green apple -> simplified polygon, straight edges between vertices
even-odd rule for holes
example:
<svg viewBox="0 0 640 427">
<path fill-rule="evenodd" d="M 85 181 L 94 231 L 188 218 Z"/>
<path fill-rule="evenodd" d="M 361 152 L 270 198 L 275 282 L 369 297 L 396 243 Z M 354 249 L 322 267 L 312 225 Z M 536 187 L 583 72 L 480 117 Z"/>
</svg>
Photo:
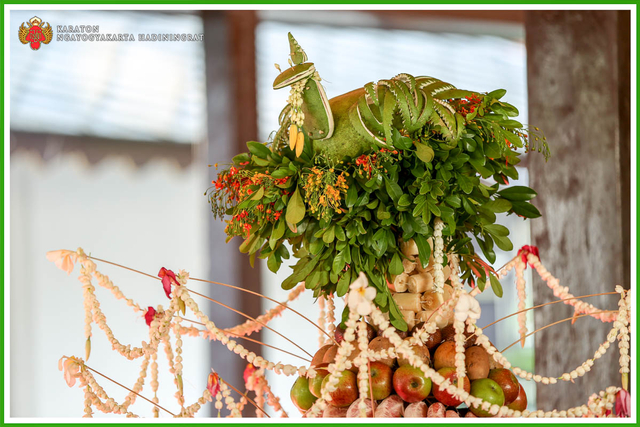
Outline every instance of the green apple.
<svg viewBox="0 0 640 427">
<path fill-rule="evenodd" d="M 317 398 L 310 393 L 309 386 L 309 382 L 307 378 L 300 376 L 294 383 L 291 389 L 290 396 L 292 401 L 297 408 L 301 411 L 305 411 L 311 408 L 311 407 Z"/>
<path fill-rule="evenodd" d="M 520 385 L 514 374 L 509 369 L 498 368 L 490 370 L 488 377 L 498 383 L 503 391 L 505 398 L 504 404 L 507 405 L 515 401 L 519 393 Z"/>
<path fill-rule="evenodd" d="M 505 400 L 503 391 L 498 384 L 494 380 L 487 378 L 481 378 L 483 379 L 478 379 L 471 382 L 470 394 L 492 404 L 495 404 L 499 406 L 503 406 Z M 489 412 L 482 410 L 480 406 L 476 408 L 472 405 L 470 409 L 473 414 L 479 417 L 488 417 L 492 416 Z"/>
<path fill-rule="evenodd" d="M 322 363 L 314 367 L 316 371 L 316 376 L 310 379 L 309 380 L 309 389 L 312 395 L 318 398 L 321 397 L 321 389 L 322 383 L 324 379 L 329 373 L 327 369 L 329 365 L 328 363 Z"/>
</svg>

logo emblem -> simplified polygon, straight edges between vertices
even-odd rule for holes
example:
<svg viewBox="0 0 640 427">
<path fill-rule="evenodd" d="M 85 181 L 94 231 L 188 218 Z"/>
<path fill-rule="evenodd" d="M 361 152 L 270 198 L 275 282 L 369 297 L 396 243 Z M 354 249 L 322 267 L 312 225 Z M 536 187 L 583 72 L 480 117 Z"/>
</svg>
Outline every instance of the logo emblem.
<svg viewBox="0 0 640 427">
<path fill-rule="evenodd" d="M 19 40 L 24 44 L 29 43 L 32 50 L 37 50 L 41 47 L 41 43 L 48 44 L 50 43 L 53 37 L 53 30 L 49 23 L 45 23 L 39 18 L 35 16 L 27 22 L 28 27 L 25 27 L 25 23 L 22 23 L 19 29 Z"/>
</svg>

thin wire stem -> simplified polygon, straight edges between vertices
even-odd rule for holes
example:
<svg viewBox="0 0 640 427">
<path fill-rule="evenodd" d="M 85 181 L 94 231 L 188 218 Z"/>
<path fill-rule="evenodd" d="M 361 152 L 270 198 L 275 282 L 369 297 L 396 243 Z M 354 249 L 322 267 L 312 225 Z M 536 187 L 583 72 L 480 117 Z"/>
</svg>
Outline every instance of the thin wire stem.
<svg viewBox="0 0 640 427">
<path fill-rule="evenodd" d="M 219 285 L 255 295 L 263 298 L 282 306 L 303 318 L 314 326 L 328 337 L 337 345 L 337 341 L 332 337 L 324 330 L 317 324 L 296 310 L 290 307 L 286 304 L 264 295 L 254 291 L 231 285 L 219 282 L 196 278 L 190 277 L 189 280 L 197 281 Z"/>
<path fill-rule="evenodd" d="M 282 334 L 276 331 L 270 327 L 254 318 L 223 303 L 199 293 L 187 288 L 188 291 L 195 295 L 197 295 L 230 310 L 236 313 L 261 325 L 265 328 L 275 333 L 305 353 L 310 357 L 314 357 L 313 356 L 297 344 Z"/>
<path fill-rule="evenodd" d="M 85 364 L 84 367 L 93 372 L 99 375 L 121 387 L 136 395 L 152 404 L 160 409 L 161 409 L 176 418 L 176 415 L 164 408 L 158 404 L 145 397 L 120 383 L 90 367 Z"/>
<path fill-rule="evenodd" d="M 586 295 L 575 297 L 558 300 L 545 303 L 525 309 L 519 311 L 506 316 L 491 323 L 483 327 L 482 329 L 485 329 L 495 324 L 508 318 L 527 311 L 539 308 L 544 306 L 558 303 L 570 300 L 578 299 L 597 296 L 617 294 L 617 292 L 604 292 L 606 293 L 601 293 Z"/>
<path fill-rule="evenodd" d="M 276 300 L 256 292 L 248 290 L 238 287 L 218 282 L 194 278 L 189 277 L 190 280 L 215 284 L 231 288 L 259 296 L 285 307 L 309 322 L 328 336 L 336 345 L 338 344 L 333 337 L 332 337 L 315 323 L 297 311 L 286 305 Z M 143 275 L 156 280 L 160 280 L 160 278 L 126 266 L 94 257 L 88 255 L 87 258 L 113 265 Z M 200 296 L 204 297 L 204 295 L 191 291 L 189 291 Z M 312 355 L 300 348 L 303 351 L 310 356 Z M 271 329 L 264 325 L 263 326 L 271 330 Z M 240 314 L 246 316 L 242 313 L 238 312 Z M 247 317 L 255 321 L 255 319 Z"/>
<path fill-rule="evenodd" d="M 221 378 L 219 376 L 219 380 L 223 382 L 232 389 L 240 395 L 243 396 L 252 404 L 269 418 L 271 418 L 265 411 L 256 404 L 253 400 L 249 398 L 246 394 L 242 393 L 232 385 Z"/>
<path fill-rule="evenodd" d="M 568 321 L 595 314 L 618 312 L 617 310 L 604 310 L 602 311 L 588 314 L 584 314 L 576 316 L 569 317 L 542 327 L 524 336 L 526 338 L 538 332 L 555 325 Z M 501 351 L 500 353 L 503 353 L 510 348 L 521 341 L 522 337 Z"/>
<path fill-rule="evenodd" d="M 229 335 L 252 342 L 274 349 L 308 362 L 311 362 L 311 360 L 279 348 L 262 342 L 248 337 L 237 334 L 225 330 L 221 330 L 226 334 Z M 197 321 L 181 317 L 180 319 L 194 323 L 203 326 L 207 326 L 202 323 Z M 210 332 L 207 330 L 198 330 L 201 332 Z"/>
</svg>

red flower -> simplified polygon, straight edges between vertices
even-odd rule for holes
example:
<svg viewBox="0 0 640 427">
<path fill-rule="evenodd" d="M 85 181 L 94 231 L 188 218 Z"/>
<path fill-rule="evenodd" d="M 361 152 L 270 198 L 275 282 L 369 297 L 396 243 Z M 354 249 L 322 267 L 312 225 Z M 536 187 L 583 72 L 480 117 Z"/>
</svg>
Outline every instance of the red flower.
<svg viewBox="0 0 640 427">
<path fill-rule="evenodd" d="M 243 377 L 245 384 L 247 383 L 250 377 L 256 370 L 255 365 L 248 363 L 243 373 Z"/>
<path fill-rule="evenodd" d="M 627 390 L 621 389 L 616 395 L 616 400 L 615 405 L 616 415 L 619 417 L 630 417 L 630 411 L 631 401 L 630 394 Z"/>
<path fill-rule="evenodd" d="M 167 268 L 162 267 L 157 276 L 162 279 L 163 288 L 167 297 L 170 299 L 171 287 L 172 282 L 177 286 L 179 286 L 175 274 L 170 270 L 165 269 Z"/>
<path fill-rule="evenodd" d="M 530 253 L 534 255 L 539 258 L 539 252 L 537 247 L 535 246 L 529 245 L 525 245 L 518 251 L 518 255 L 521 256 L 522 261 L 525 263 L 525 268 L 526 270 L 527 259 L 527 255 Z M 533 268 L 533 264 L 530 264 L 532 267 Z"/>
<path fill-rule="evenodd" d="M 155 317 L 156 313 L 156 311 L 153 307 L 149 306 L 147 311 L 144 316 L 145 318 L 146 323 L 150 328 L 151 324 L 151 323 Z"/>
<path fill-rule="evenodd" d="M 207 385 L 207 390 L 211 393 L 212 397 L 217 395 L 220 390 L 220 380 L 218 375 L 212 368 L 212 372 L 209 375 Z"/>
</svg>

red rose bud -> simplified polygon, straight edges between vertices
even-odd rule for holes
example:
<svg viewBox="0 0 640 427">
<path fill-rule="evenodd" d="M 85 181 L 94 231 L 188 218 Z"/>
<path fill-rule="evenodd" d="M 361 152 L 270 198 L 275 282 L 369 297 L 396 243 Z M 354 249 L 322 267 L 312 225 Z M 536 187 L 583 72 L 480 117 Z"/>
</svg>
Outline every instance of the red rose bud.
<svg viewBox="0 0 640 427">
<path fill-rule="evenodd" d="M 243 374 L 243 377 L 245 384 L 247 383 L 251 375 L 256 371 L 256 367 L 252 364 L 247 364 Z"/>
<path fill-rule="evenodd" d="M 539 258 L 539 252 L 537 247 L 535 246 L 529 245 L 525 245 L 518 251 L 518 255 L 521 256 L 522 261 L 525 263 L 525 268 L 526 270 L 527 260 L 527 255 L 530 253 L 534 255 Z M 533 264 L 530 264 L 532 267 L 533 268 Z"/>
<path fill-rule="evenodd" d="M 220 380 L 218 375 L 212 368 L 212 372 L 209 375 L 207 385 L 207 389 L 211 394 L 212 397 L 217 395 L 220 390 Z"/>
<path fill-rule="evenodd" d="M 163 288 L 168 299 L 170 299 L 171 288 L 171 284 L 174 283 L 179 287 L 175 274 L 170 270 L 165 269 L 167 268 L 162 267 L 157 275 L 162 279 Z"/>
<path fill-rule="evenodd" d="M 151 324 L 151 323 L 155 317 L 156 313 L 156 311 L 153 307 L 149 306 L 147 311 L 144 316 L 145 318 L 146 323 L 150 328 Z"/>
<path fill-rule="evenodd" d="M 630 394 L 627 390 L 621 389 L 616 395 L 615 407 L 616 415 L 619 417 L 630 417 L 630 413 L 631 401 Z"/>
</svg>

